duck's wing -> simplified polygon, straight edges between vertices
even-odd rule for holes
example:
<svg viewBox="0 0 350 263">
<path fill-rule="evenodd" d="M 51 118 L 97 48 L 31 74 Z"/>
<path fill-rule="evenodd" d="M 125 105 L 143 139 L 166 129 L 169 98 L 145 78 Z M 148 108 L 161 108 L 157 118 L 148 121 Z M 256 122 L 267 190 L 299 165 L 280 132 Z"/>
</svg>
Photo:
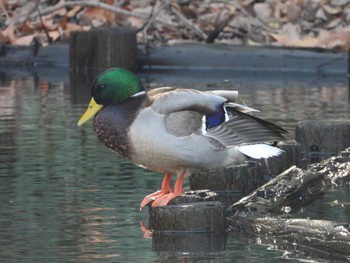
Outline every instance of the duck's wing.
<svg viewBox="0 0 350 263">
<path fill-rule="evenodd" d="M 189 136 L 202 128 L 203 124 L 203 116 L 215 114 L 217 108 L 227 101 L 227 98 L 216 95 L 212 93 L 205 92 L 189 89 L 178 89 L 160 88 L 158 89 L 152 90 L 152 93 L 148 93 L 151 104 L 150 105 L 151 108 L 158 113 L 165 116 L 165 125 L 168 132 L 176 136 Z"/>
<path fill-rule="evenodd" d="M 214 114 L 217 110 L 217 108 L 225 102 L 228 101 L 225 97 L 219 96 L 209 92 L 205 92 L 189 89 L 180 89 L 164 90 L 164 88 L 160 88 L 151 91 L 154 93 L 148 93 L 151 103 L 151 107 L 156 111 L 161 114 L 166 115 L 177 112 L 184 111 L 192 111 L 200 113 L 205 115 L 208 114 Z"/>
<path fill-rule="evenodd" d="M 207 93 L 208 93 L 223 97 L 227 99 L 227 101 L 232 102 L 233 102 L 237 101 L 239 97 L 238 92 L 239 91 L 227 90 L 214 90 L 210 91 L 207 91 Z"/>
<path fill-rule="evenodd" d="M 226 146 L 233 146 L 275 141 L 284 139 L 283 134 L 287 133 L 284 129 L 270 122 L 260 119 L 249 114 L 246 112 L 252 112 L 257 110 L 232 102 L 237 98 L 236 92 L 224 91 L 213 91 L 205 92 L 188 89 L 175 89 L 164 92 L 164 90 L 155 91 L 151 100 L 151 107 L 160 114 L 166 115 L 166 128 L 173 134 L 179 136 L 185 136 L 194 133 L 198 133 L 216 140 Z"/>
<path fill-rule="evenodd" d="M 214 138 L 226 146 L 238 145 L 255 144 L 267 142 L 285 140 L 284 134 L 288 133 L 286 130 L 268 121 L 256 117 L 250 114 L 244 113 L 247 108 L 241 105 L 229 103 L 225 103 L 224 107 L 227 113 L 227 120 L 221 124 L 207 130 L 207 136 Z"/>
<path fill-rule="evenodd" d="M 286 130 L 272 123 L 253 116 L 247 113 L 241 112 L 243 106 L 230 103 L 225 103 L 223 106 L 227 115 L 226 120 L 217 126 L 207 129 L 206 137 L 207 136 L 214 139 L 227 147 L 234 146 L 238 147 L 236 149 L 245 155 L 255 159 L 266 158 L 280 155 L 284 152 L 281 149 L 265 144 L 267 142 L 285 140 L 284 134 L 288 133 Z"/>
</svg>

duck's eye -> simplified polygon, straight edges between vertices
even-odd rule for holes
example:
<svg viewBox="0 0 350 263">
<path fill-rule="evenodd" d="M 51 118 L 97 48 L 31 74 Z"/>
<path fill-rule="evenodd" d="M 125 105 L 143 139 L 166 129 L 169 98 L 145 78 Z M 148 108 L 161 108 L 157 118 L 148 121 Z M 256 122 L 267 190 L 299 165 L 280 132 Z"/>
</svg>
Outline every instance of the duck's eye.
<svg viewBox="0 0 350 263">
<path fill-rule="evenodd" d="M 97 87 L 98 92 L 99 91 L 102 91 L 105 87 L 105 85 L 101 84 L 100 83 Z"/>
</svg>

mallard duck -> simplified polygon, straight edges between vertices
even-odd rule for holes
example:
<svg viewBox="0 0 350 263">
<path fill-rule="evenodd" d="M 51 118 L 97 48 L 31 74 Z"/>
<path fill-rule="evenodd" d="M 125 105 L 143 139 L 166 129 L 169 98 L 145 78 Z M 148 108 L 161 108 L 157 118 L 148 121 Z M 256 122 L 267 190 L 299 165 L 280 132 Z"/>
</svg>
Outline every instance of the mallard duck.
<svg viewBox="0 0 350 263">
<path fill-rule="evenodd" d="M 160 190 L 145 197 L 141 203 L 141 208 L 152 202 L 152 206 L 166 206 L 170 200 L 183 193 L 182 185 L 184 177 L 194 171 L 214 169 L 226 167 L 245 161 L 248 157 L 258 159 L 281 155 L 283 151 L 265 143 L 284 139 L 285 130 L 275 124 L 255 117 L 250 114 L 254 109 L 235 103 L 239 94 L 235 91 L 218 90 L 210 91 L 164 87 L 145 91 L 138 76 L 122 68 L 112 68 L 98 75 L 92 84 L 91 91 L 92 98 L 86 111 L 79 120 L 77 125 L 81 126 L 94 116 L 94 121 L 93 125 L 95 134 L 101 142 L 124 158 L 141 167 L 165 174 Z M 170 182 L 172 174 L 178 175 L 173 190 L 171 189 Z"/>
</svg>

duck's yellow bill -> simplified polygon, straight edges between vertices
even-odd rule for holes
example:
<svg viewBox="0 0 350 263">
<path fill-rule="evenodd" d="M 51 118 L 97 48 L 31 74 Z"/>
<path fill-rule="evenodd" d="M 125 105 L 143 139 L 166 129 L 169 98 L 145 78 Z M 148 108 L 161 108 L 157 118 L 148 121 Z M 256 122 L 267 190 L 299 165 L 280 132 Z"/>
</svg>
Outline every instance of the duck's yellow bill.
<svg viewBox="0 0 350 263">
<path fill-rule="evenodd" d="M 83 115 L 80 118 L 77 124 L 77 126 L 80 126 L 84 124 L 92 118 L 93 118 L 96 113 L 104 106 L 96 103 L 94 99 L 95 98 L 92 98 L 87 109 Z"/>
</svg>

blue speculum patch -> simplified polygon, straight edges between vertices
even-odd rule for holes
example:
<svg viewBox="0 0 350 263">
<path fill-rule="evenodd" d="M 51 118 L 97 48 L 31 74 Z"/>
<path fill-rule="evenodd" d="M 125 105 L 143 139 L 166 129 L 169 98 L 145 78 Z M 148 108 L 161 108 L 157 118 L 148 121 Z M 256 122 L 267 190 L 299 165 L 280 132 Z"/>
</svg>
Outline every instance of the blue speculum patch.
<svg viewBox="0 0 350 263">
<path fill-rule="evenodd" d="M 214 114 L 209 116 L 208 114 L 206 117 L 206 129 L 209 129 L 215 127 L 219 125 L 225 121 L 225 111 L 223 107 L 223 105 L 220 105 L 217 110 Z"/>
</svg>

